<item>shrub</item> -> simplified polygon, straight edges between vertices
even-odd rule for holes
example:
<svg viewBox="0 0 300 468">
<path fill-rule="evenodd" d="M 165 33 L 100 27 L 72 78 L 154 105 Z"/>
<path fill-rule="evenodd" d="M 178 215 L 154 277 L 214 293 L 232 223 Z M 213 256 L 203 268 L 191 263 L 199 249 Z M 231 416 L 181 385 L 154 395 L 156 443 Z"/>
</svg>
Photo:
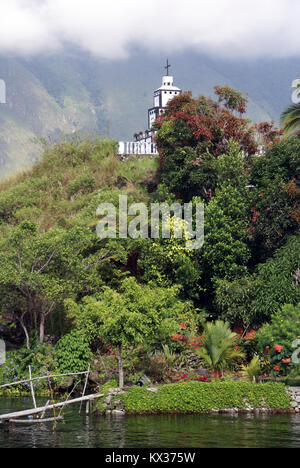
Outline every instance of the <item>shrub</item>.
<svg viewBox="0 0 300 468">
<path fill-rule="evenodd" d="M 89 362 L 92 356 L 92 354 L 89 341 L 85 334 L 81 333 L 80 330 L 75 329 L 70 333 L 66 335 L 57 343 L 56 347 L 58 363 L 59 368 L 62 373 L 79 372 L 83 372 L 87 370 Z"/>
<path fill-rule="evenodd" d="M 257 334 L 258 344 L 261 354 L 269 357 L 272 369 L 276 374 L 285 373 L 296 368 L 292 361 L 292 356 L 295 350 L 293 347 L 293 343 L 300 335 L 300 303 L 298 306 L 288 305 L 283 306 L 279 311 L 272 316 L 271 323 L 263 326 Z"/>
<path fill-rule="evenodd" d="M 79 176 L 73 181 L 68 185 L 67 192 L 69 197 L 79 192 L 83 193 L 87 193 L 92 192 L 95 188 L 95 180 L 92 174 L 86 173 Z"/>
<path fill-rule="evenodd" d="M 122 395 L 122 399 L 126 411 L 130 412 L 145 413 L 171 413 L 175 412 L 186 413 L 200 413 L 210 411 L 214 409 L 228 409 L 233 408 L 246 409 L 248 404 L 255 408 L 259 408 L 266 407 L 276 409 L 286 409 L 290 408 L 290 399 L 285 390 L 285 386 L 279 383 L 257 384 L 242 381 L 238 382 L 228 381 L 230 382 L 213 382 L 209 384 L 200 382 L 186 382 L 170 385 L 166 385 L 159 387 L 157 392 L 153 393 L 144 388 L 132 387 L 127 394 Z"/>
</svg>

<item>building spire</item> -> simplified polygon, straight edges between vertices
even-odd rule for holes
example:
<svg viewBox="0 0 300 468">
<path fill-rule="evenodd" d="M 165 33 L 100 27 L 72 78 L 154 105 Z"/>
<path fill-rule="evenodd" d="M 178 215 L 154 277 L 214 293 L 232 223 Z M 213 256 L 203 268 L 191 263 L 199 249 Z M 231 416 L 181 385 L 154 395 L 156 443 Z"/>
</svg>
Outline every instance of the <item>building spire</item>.
<svg viewBox="0 0 300 468">
<path fill-rule="evenodd" d="M 169 69 L 171 66 L 168 61 L 168 58 L 167 60 L 167 65 L 164 67 L 167 71 L 167 76 L 169 76 Z"/>
</svg>

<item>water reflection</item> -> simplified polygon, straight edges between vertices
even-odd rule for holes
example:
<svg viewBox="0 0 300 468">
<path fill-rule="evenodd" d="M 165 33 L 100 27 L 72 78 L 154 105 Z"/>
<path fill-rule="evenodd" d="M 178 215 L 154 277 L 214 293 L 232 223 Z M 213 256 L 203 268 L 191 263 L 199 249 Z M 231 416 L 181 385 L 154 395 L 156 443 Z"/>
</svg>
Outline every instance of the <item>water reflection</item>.
<svg viewBox="0 0 300 468">
<path fill-rule="evenodd" d="M 79 407 L 70 407 L 64 412 L 65 418 L 64 423 L 60 423 L 54 432 L 52 423 L 42 424 L 38 426 L 12 426 L 7 433 L 2 426 L 0 430 L 0 448 L 26 447 L 33 448 L 45 447 L 62 448 L 87 448 L 135 448 L 140 447 L 213 448 L 234 447 L 247 448 L 300 447 L 300 416 L 296 415 L 254 416 L 224 416 L 218 415 L 206 416 L 187 415 L 107 417 L 99 418 L 78 414 Z M 0 413 L 23 409 L 30 407 L 30 399 L 0 399 Z"/>
</svg>

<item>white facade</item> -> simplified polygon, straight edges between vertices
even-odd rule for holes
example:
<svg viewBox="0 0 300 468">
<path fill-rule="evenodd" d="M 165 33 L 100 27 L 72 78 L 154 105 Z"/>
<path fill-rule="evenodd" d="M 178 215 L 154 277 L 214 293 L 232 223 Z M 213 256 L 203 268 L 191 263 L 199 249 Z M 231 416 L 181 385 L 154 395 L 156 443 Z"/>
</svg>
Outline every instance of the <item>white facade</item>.
<svg viewBox="0 0 300 468">
<path fill-rule="evenodd" d="M 119 148 L 118 152 L 120 155 L 141 154 L 158 154 L 156 146 L 154 142 L 154 138 L 156 131 L 151 129 L 159 115 L 163 114 L 168 103 L 172 99 L 176 96 L 182 93 L 181 89 L 174 86 L 174 77 L 167 75 L 162 77 L 162 86 L 154 92 L 154 96 L 153 107 L 148 110 L 148 130 L 135 134 L 133 142 L 119 142 Z"/>
<path fill-rule="evenodd" d="M 6 84 L 4 80 L 0 79 L 0 104 L 6 104 Z"/>
</svg>

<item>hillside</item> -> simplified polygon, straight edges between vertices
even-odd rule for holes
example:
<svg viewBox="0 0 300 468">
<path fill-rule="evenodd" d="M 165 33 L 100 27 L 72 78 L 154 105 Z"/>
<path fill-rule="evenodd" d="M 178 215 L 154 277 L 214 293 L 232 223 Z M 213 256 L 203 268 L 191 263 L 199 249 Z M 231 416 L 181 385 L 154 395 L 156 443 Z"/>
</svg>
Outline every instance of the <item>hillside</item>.
<svg viewBox="0 0 300 468">
<path fill-rule="evenodd" d="M 38 224 L 41 233 L 55 227 L 71 228 L 79 223 L 86 226 L 96 218 L 96 210 L 99 202 L 106 196 L 111 199 L 118 195 L 122 190 L 137 199 L 146 201 L 148 197 L 146 187 L 147 181 L 153 177 L 156 171 L 157 163 L 155 159 L 147 158 L 140 160 L 134 157 L 123 164 L 115 155 L 114 143 L 107 140 L 91 140 L 87 139 L 80 141 L 60 142 L 53 146 L 45 147 L 43 157 L 33 168 L 21 173 L 2 182 L 0 186 L 0 228 L 3 235 L 9 227 L 19 224 L 22 220 Z"/>
<path fill-rule="evenodd" d="M 59 54 L 39 56 L 25 59 L 0 57 L 0 78 L 5 80 L 7 85 L 7 105 L 0 105 L 0 178 L 30 165 L 41 151 L 33 139 L 43 137 L 55 142 L 62 135 L 94 133 L 111 136 L 116 139 L 130 139 L 135 132 L 147 127 L 147 109 L 152 104 L 153 92 L 160 84 L 165 57 L 148 55 L 136 50 L 128 60 L 118 61 L 106 61 L 100 60 L 78 50 L 67 49 Z M 278 120 L 281 111 L 290 101 L 291 83 L 299 74 L 300 60 L 269 60 L 234 62 L 217 60 L 193 53 L 169 56 L 176 83 L 185 90 L 192 90 L 194 95 L 213 95 L 213 86 L 227 84 L 249 94 L 248 116 L 255 121 Z"/>
</svg>

